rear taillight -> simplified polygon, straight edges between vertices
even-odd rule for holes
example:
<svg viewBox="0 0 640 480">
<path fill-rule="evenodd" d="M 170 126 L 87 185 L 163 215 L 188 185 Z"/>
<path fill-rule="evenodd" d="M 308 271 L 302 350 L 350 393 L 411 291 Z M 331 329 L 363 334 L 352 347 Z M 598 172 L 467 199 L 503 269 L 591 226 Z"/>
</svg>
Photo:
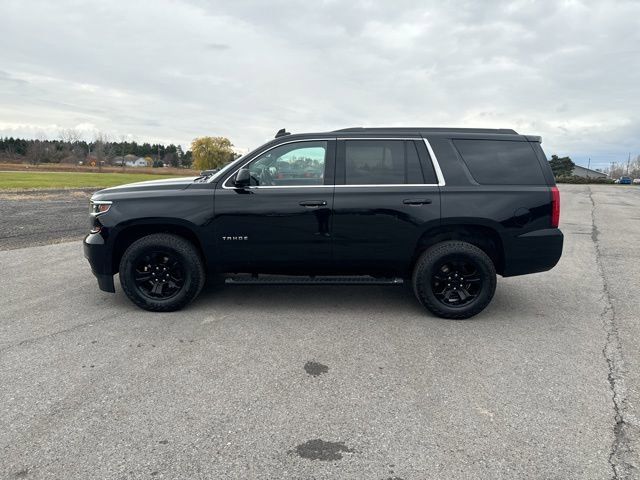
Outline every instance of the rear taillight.
<svg viewBox="0 0 640 480">
<path fill-rule="evenodd" d="M 551 226 L 556 229 L 559 225 L 560 211 L 560 194 L 558 188 L 555 186 L 551 187 L 552 199 L 552 205 Z"/>
</svg>

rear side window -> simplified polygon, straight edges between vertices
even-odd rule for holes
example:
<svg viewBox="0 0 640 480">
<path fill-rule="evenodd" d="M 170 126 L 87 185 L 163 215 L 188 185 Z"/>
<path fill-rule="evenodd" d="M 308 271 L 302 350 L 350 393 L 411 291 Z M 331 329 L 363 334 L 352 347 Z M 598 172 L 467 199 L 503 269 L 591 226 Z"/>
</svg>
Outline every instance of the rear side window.
<svg viewBox="0 0 640 480">
<path fill-rule="evenodd" d="M 534 151 L 528 142 L 481 140 L 453 140 L 455 146 L 462 157 L 472 175 L 478 183 L 490 185 L 535 185 L 546 184 L 542 171 Z"/>
<path fill-rule="evenodd" d="M 345 145 L 345 185 L 375 185 L 398 184 L 423 184 L 424 180 L 421 166 L 414 142 L 399 140 L 346 140 Z"/>
</svg>

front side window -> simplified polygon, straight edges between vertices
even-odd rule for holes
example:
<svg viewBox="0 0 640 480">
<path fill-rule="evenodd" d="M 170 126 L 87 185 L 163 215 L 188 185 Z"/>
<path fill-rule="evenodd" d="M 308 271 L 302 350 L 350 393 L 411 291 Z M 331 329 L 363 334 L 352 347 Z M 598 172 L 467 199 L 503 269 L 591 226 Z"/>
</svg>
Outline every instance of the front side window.
<svg viewBox="0 0 640 480">
<path fill-rule="evenodd" d="M 395 140 L 346 140 L 345 145 L 345 185 L 369 185 L 420 184 L 425 183 L 418 155 L 413 141 Z"/>
<path fill-rule="evenodd" d="M 312 142 L 299 142 L 278 146 L 260 156 L 248 166 L 250 173 L 252 186 L 290 186 L 323 185 L 326 159 L 327 141 L 314 141 Z"/>
</svg>

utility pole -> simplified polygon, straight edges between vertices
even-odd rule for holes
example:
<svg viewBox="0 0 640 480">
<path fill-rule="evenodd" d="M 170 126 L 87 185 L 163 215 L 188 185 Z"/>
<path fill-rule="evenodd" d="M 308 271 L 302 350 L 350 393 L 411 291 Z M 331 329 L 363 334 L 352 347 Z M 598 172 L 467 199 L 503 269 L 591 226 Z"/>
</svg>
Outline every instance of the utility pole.
<svg viewBox="0 0 640 480">
<path fill-rule="evenodd" d="M 591 160 L 589 156 L 588 163 L 588 167 L 586 168 L 590 169 L 590 164 Z"/>
<path fill-rule="evenodd" d="M 125 168 L 125 142 L 124 137 L 121 137 L 122 142 L 121 151 L 122 169 L 124 172 Z"/>
<path fill-rule="evenodd" d="M 628 155 L 628 160 L 626 170 L 626 174 L 629 175 L 630 159 L 630 152 Z"/>
</svg>

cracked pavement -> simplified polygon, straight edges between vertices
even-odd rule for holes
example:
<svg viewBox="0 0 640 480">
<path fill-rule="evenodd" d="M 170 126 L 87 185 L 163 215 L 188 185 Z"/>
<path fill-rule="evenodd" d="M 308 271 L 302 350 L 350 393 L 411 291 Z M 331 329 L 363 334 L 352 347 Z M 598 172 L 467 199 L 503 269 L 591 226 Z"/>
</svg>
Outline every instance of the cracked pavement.
<svg viewBox="0 0 640 480">
<path fill-rule="evenodd" d="M 592 240 L 596 248 L 596 262 L 603 286 L 603 295 L 606 303 L 602 315 L 605 332 L 605 344 L 602 352 L 609 368 L 608 379 L 611 388 L 614 413 L 614 440 L 611 447 L 609 460 L 614 479 L 640 478 L 639 429 L 637 414 L 639 377 L 636 372 L 640 367 L 638 325 L 640 317 L 640 286 L 638 266 L 640 258 L 638 243 L 640 236 L 640 192 L 638 188 L 616 190 L 622 194 L 612 197 L 607 190 L 589 186 L 589 197 L 592 207 Z M 610 202 L 615 198 L 620 198 L 617 206 Z"/>
<path fill-rule="evenodd" d="M 199 478 L 482 479 L 632 479 L 639 478 L 638 406 L 640 401 L 640 274 L 640 187 L 562 185 L 561 227 L 566 235 L 564 257 L 552 272 L 499 280 L 495 299 L 483 314 L 469 321 L 447 321 L 425 314 L 407 287 L 353 286 L 208 286 L 197 301 L 181 313 L 155 314 L 142 311 L 130 304 L 118 287 L 115 295 L 99 292 L 77 242 L 0 251 L 0 466 L 0 478 Z"/>
</svg>

